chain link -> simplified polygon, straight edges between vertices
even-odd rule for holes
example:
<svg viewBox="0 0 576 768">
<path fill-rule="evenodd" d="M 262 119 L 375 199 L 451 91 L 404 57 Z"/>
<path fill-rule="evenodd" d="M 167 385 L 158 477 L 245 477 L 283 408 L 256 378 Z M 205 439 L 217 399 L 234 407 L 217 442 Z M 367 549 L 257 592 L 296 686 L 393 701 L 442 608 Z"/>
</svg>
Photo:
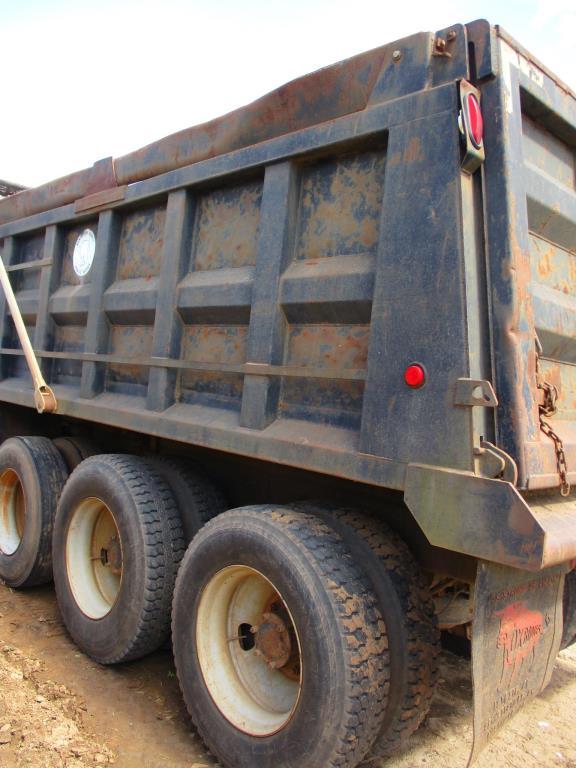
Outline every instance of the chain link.
<svg viewBox="0 0 576 768">
<path fill-rule="evenodd" d="M 562 440 L 546 420 L 556 414 L 557 410 L 558 391 L 556 386 L 544 380 L 539 371 L 539 356 L 537 353 L 536 359 L 537 387 L 544 392 L 543 403 L 539 405 L 539 413 L 540 427 L 541 431 L 551 439 L 555 448 L 557 467 L 560 480 L 560 492 L 563 497 L 569 496 L 571 492 L 571 486 L 568 480 L 568 468 Z"/>
</svg>

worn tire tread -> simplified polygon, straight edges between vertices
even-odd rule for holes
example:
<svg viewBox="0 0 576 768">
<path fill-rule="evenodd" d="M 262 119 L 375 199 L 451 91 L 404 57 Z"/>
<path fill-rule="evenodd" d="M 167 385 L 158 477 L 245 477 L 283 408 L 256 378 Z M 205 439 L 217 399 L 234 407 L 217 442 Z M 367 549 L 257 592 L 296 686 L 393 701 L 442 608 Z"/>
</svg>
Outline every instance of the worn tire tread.
<svg viewBox="0 0 576 768">
<path fill-rule="evenodd" d="M 219 514 L 227 508 L 226 497 L 216 485 L 203 473 L 201 469 L 191 462 L 180 457 L 164 456 L 149 456 L 146 460 L 151 467 L 156 467 L 156 471 L 162 475 L 164 469 L 179 475 L 181 482 L 185 483 L 189 495 L 190 505 L 199 517 L 200 527 Z M 165 480 L 170 485 L 169 478 L 165 476 Z"/>
<path fill-rule="evenodd" d="M 207 523 L 190 546 L 182 564 L 182 574 L 188 560 L 193 557 L 205 536 L 210 536 L 217 526 L 246 526 L 246 517 L 257 516 L 259 520 L 266 516 L 303 553 L 322 584 L 341 629 L 345 662 L 346 697 L 345 718 L 335 739 L 332 754 L 325 764 L 326 768 L 353 768 L 367 753 L 378 733 L 385 713 L 388 690 L 388 654 L 385 628 L 370 585 L 352 560 L 342 539 L 316 516 L 285 507 L 251 506 L 228 511 Z M 218 754 L 217 745 L 211 743 L 210 735 L 199 726 L 200 734 L 214 754 Z M 362 598 L 362 605 L 358 606 L 359 594 Z M 176 657 L 176 672 L 180 675 Z"/>
<path fill-rule="evenodd" d="M 563 633 L 561 643 L 560 650 L 564 650 L 576 642 L 576 571 L 574 570 L 566 575 L 565 582 L 565 587 L 563 599 Z"/>
<path fill-rule="evenodd" d="M 99 659 L 100 663 L 112 665 L 137 659 L 157 649 L 169 637 L 171 603 L 177 571 L 185 551 L 185 543 L 178 510 L 171 490 L 156 470 L 136 456 L 113 454 L 100 454 L 82 462 L 97 462 L 105 465 L 118 476 L 128 490 L 135 505 L 144 541 L 145 557 L 145 570 L 144 599 L 137 624 L 134 629 L 131 642 L 115 656 Z M 167 543 L 169 541 L 169 556 L 165 556 Z M 69 482 L 73 481 L 76 470 L 71 476 Z"/>
<path fill-rule="evenodd" d="M 395 711 L 389 712 L 371 749 L 372 757 L 387 757 L 401 748 L 421 724 L 428 713 L 439 676 L 440 634 L 437 627 L 434 603 L 425 577 L 403 539 L 386 524 L 359 510 L 326 505 L 322 509 L 348 527 L 365 542 L 392 582 L 399 602 L 404 620 L 404 634 L 406 646 L 406 684 Z M 314 506 L 299 505 L 299 507 L 314 510 Z"/>
<path fill-rule="evenodd" d="M 35 561 L 25 580 L 20 583 L 10 585 L 16 587 L 29 587 L 42 585 L 52 582 L 52 533 L 58 500 L 67 478 L 68 474 L 64 461 L 50 439 L 40 436 L 20 436 L 11 438 L 3 443 L 3 447 L 14 441 L 23 444 L 35 467 L 40 486 L 39 513 L 41 517 L 41 532 L 39 544 Z"/>
</svg>

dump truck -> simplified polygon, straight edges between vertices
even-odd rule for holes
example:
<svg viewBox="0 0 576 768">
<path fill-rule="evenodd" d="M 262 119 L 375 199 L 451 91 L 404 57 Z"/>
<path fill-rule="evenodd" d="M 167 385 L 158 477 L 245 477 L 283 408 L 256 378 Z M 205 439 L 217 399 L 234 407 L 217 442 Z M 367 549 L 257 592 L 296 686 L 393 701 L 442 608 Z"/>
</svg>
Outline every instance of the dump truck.
<svg viewBox="0 0 576 768">
<path fill-rule="evenodd" d="M 171 642 L 180 686 L 192 723 L 225 768 L 349 768 L 402 747 L 426 717 L 437 680 L 441 632 L 471 642 L 474 691 L 474 758 L 514 713 L 547 685 L 557 652 L 576 639 L 576 332 L 576 96 L 502 29 L 482 20 L 429 33 L 418 33 L 295 80 L 244 108 L 0 202 L 0 427 L 0 577 L 14 589 L 53 581 L 64 624 L 79 648 L 103 665 L 126 663 Z"/>
</svg>

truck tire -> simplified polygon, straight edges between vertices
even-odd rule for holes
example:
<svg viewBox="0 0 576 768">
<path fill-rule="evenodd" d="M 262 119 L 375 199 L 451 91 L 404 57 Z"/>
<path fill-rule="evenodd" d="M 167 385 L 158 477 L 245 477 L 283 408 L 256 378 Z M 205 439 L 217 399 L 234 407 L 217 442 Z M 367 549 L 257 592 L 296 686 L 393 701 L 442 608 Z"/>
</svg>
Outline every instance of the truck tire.
<svg viewBox="0 0 576 768">
<path fill-rule="evenodd" d="M 189 714 L 209 749 L 229 768 L 336 768 L 352 768 L 364 757 L 379 731 L 386 707 L 388 672 L 385 628 L 376 605 L 375 597 L 339 536 L 315 516 L 283 507 L 254 506 L 228 511 L 206 524 L 190 544 L 181 566 L 175 589 L 172 630 L 177 675 Z"/>
<path fill-rule="evenodd" d="M 362 567 L 374 590 L 387 628 L 390 660 L 390 686 L 387 711 L 379 734 L 370 753 L 376 757 L 388 756 L 397 751 L 418 728 L 429 711 L 438 676 L 438 659 L 440 651 L 440 636 L 435 615 L 434 604 L 424 576 L 405 542 L 384 523 L 356 510 L 322 506 L 298 504 L 297 507 L 318 515 L 344 539 L 355 561 Z"/>
<path fill-rule="evenodd" d="M 565 581 L 563 601 L 563 618 L 564 622 L 563 629 L 563 634 L 561 644 L 561 650 L 565 649 L 576 642 L 576 571 L 574 570 L 566 575 Z"/>
<path fill-rule="evenodd" d="M 179 509 L 186 543 L 189 543 L 204 524 L 213 517 L 224 511 L 227 507 L 226 499 L 217 487 L 193 464 L 184 459 L 173 457 L 155 456 L 147 459 L 168 484 L 173 493 Z"/>
<path fill-rule="evenodd" d="M 67 477 L 67 470 L 59 453 L 47 437 L 13 437 L 5 441 L 0 448 L 0 577 L 12 588 L 36 586 L 52 581 L 52 562 L 51 543 L 53 526 L 58 500 Z"/>
<path fill-rule="evenodd" d="M 85 438 L 69 437 L 60 437 L 53 439 L 53 443 L 59 451 L 70 473 L 84 460 L 101 452 L 99 448 L 93 443 Z"/>
<path fill-rule="evenodd" d="M 135 456 L 102 454 L 84 460 L 72 474 L 63 490 L 55 522 L 53 543 L 55 584 L 58 601 L 64 622 L 72 638 L 83 651 L 101 664 L 113 664 L 136 659 L 160 647 L 168 639 L 170 628 L 170 608 L 176 572 L 185 549 L 180 519 L 173 495 L 158 473 Z"/>
</svg>

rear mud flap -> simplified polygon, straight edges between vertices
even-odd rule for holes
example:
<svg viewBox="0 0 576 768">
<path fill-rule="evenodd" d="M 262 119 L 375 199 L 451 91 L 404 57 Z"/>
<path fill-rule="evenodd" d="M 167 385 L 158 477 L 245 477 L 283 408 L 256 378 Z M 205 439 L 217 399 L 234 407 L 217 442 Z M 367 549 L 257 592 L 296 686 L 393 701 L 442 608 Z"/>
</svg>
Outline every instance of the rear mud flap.
<svg viewBox="0 0 576 768">
<path fill-rule="evenodd" d="M 540 693 L 549 682 L 562 637 L 562 599 L 566 567 L 560 566 L 536 574 L 482 561 L 478 566 L 472 641 L 472 664 L 474 699 L 474 739 L 469 767 L 492 737 L 525 703 Z"/>
</svg>

